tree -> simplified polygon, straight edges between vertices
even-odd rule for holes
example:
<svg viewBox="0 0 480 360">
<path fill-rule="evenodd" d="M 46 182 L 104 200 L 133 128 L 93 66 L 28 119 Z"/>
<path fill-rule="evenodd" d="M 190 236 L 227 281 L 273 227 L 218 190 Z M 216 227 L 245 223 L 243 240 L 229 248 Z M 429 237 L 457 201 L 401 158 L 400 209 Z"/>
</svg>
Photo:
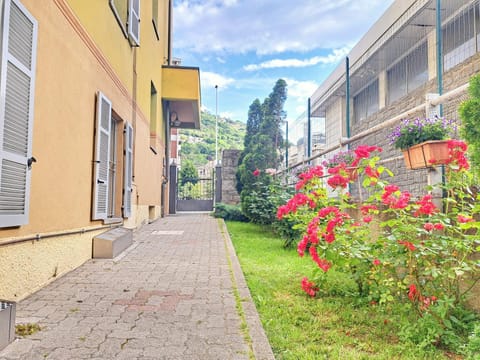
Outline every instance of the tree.
<svg viewBox="0 0 480 360">
<path fill-rule="evenodd" d="M 460 131 L 461 136 L 465 139 L 469 146 L 469 154 L 473 169 L 477 175 L 479 173 L 480 165 L 480 121 L 479 123 L 480 115 L 480 75 L 476 75 L 470 79 L 468 91 L 470 96 L 470 98 L 462 103 L 459 108 L 459 113 L 462 120 L 462 124 Z"/>
<path fill-rule="evenodd" d="M 249 107 L 247 124 L 246 127 L 246 134 L 244 140 L 244 149 L 248 148 L 252 139 L 259 131 L 263 115 L 262 112 L 262 106 L 259 99 L 257 97 Z"/>
<path fill-rule="evenodd" d="M 262 103 L 257 99 L 250 105 L 247 124 L 247 133 L 244 141 L 245 146 L 239 160 L 239 167 L 236 175 L 237 179 L 237 189 L 241 196 L 243 209 L 252 207 L 245 206 L 244 201 L 250 201 L 254 198 L 248 195 L 253 193 L 260 194 L 266 193 L 259 188 L 269 185 L 272 180 L 271 176 L 265 174 L 264 170 L 268 168 L 277 168 L 280 162 L 279 149 L 283 147 L 283 139 L 281 135 L 280 127 L 286 115 L 283 107 L 287 97 L 287 83 L 282 79 L 278 79 L 271 93 Z M 257 168 L 261 173 L 254 176 L 253 173 Z"/>
<path fill-rule="evenodd" d="M 181 166 L 179 177 L 181 186 L 185 185 L 187 183 L 195 184 L 199 181 L 198 172 L 193 163 L 193 162 L 187 160 L 182 163 L 182 168 Z"/>
</svg>

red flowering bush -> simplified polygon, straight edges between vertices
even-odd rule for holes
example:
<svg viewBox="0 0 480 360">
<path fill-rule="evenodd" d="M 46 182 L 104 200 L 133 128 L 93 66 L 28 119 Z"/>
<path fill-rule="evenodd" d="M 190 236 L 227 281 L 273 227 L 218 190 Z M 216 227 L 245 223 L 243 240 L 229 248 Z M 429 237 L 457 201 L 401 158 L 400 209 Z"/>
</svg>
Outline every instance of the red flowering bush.
<svg viewBox="0 0 480 360">
<path fill-rule="evenodd" d="M 465 156 L 466 146 L 463 142 L 451 141 L 446 183 L 433 186 L 429 190 L 437 188 L 446 194 L 441 205 L 429 192 L 419 199 L 414 199 L 410 193 L 389 182 L 385 175 L 393 175 L 389 170 L 378 164 L 380 148 L 373 146 L 361 146 L 354 150 L 356 158 L 352 161 L 363 178 L 362 186 L 369 188 L 369 198 L 363 203 L 356 204 L 346 191 L 347 185 L 354 180 L 344 172 L 345 166 L 341 164 L 327 170 L 331 176 L 325 181 L 322 167 L 315 167 L 300 175 L 296 194 L 284 205 L 278 209 L 277 218 L 295 218 L 303 236 L 296 249 L 301 257 L 308 254 L 317 270 L 314 277 L 309 280 L 302 280 L 302 288 L 311 297 L 327 293 L 329 289 L 322 287 L 326 273 L 332 269 L 350 276 L 358 285 L 358 295 L 380 305 L 395 301 L 410 303 L 421 318 L 429 312 L 442 328 L 448 326 L 448 318 L 454 305 L 462 302 L 466 295 L 460 291 L 460 281 L 478 280 L 480 264 L 470 257 L 478 248 L 475 242 L 480 224 L 477 217 L 480 207 L 476 202 L 480 198 L 470 189 L 473 182 Z M 332 187 L 338 194 L 337 198 L 327 197 L 326 185 Z M 439 304 L 454 304 L 440 309 Z"/>
</svg>

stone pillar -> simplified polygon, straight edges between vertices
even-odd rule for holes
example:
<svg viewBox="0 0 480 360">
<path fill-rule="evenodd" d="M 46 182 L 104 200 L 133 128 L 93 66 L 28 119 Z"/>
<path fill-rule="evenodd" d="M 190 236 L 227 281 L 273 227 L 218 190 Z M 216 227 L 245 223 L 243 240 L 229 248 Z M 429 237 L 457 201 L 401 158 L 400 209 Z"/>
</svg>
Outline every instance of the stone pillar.
<svg viewBox="0 0 480 360">
<path fill-rule="evenodd" d="M 222 166 L 218 163 L 215 168 L 215 204 L 223 202 L 222 201 Z"/>
<path fill-rule="evenodd" d="M 222 202 L 226 204 L 235 205 L 240 204 L 240 197 L 236 189 L 237 182 L 236 179 L 236 174 L 238 166 L 238 161 L 240 157 L 241 151 L 237 150 L 229 149 L 231 150 L 224 150 L 222 153 L 222 171 L 221 175 L 222 179 L 221 196 Z"/>
</svg>

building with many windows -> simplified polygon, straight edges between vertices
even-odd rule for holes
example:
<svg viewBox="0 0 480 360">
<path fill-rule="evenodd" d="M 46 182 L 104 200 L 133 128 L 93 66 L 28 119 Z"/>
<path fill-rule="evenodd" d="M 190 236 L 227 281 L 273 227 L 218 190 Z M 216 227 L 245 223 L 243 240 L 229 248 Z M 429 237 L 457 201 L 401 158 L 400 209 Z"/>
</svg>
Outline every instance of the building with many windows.
<svg viewBox="0 0 480 360">
<path fill-rule="evenodd" d="M 92 238 L 114 227 L 134 229 L 165 214 L 168 208 L 168 175 L 170 132 L 173 127 L 198 128 L 200 107 L 199 68 L 173 66 L 171 60 L 171 40 L 172 0 L 166 0 L 88 0 L 0 0 L 2 16 L 1 28 L 0 119 L 0 298 L 11 300 L 21 299 L 60 275 L 73 269 L 92 257 Z"/>
<path fill-rule="evenodd" d="M 395 182 L 418 194 L 423 191 L 430 170 L 406 170 L 400 152 L 388 143 L 387 136 L 402 118 L 423 118 L 437 115 L 452 119 L 458 118 L 457 107 L 465 99 L 469 79 L 480 71 L 480 9 L 479 0 L 396 0 L 351 50 L 345 63 L 341 63 L 311 96 L 311 116 L 325 118 L 326 140 L 326 151 L 337 151 L 339 142 L 354 147 L 360 144 L 378 145 L 384 148 L 382 155 L 387 167 L 393 169 L 396 176 Z"/>
</svg>

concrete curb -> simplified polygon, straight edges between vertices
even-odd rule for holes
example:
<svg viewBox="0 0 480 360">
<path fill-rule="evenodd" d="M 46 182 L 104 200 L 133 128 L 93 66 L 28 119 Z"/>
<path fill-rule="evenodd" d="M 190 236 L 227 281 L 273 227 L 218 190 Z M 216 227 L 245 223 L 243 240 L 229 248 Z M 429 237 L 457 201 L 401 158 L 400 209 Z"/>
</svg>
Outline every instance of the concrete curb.
<svg viewBox="0 0 480 360">
<path fill-rule="evenodd" d="M 241 305 L 242 305 L 248 327 L 248 331 L 252 340 L 252 343 L 255 359 L 260 360 L 276 360 L 262 325 L 256 308 L 252 298 L 232 242 L 223 219 L 221 219 L 221 231 L 226 242 L 227 250 L 231 263 L 234 277 L 238 291 L 242 300 Z"/>
</svg>

